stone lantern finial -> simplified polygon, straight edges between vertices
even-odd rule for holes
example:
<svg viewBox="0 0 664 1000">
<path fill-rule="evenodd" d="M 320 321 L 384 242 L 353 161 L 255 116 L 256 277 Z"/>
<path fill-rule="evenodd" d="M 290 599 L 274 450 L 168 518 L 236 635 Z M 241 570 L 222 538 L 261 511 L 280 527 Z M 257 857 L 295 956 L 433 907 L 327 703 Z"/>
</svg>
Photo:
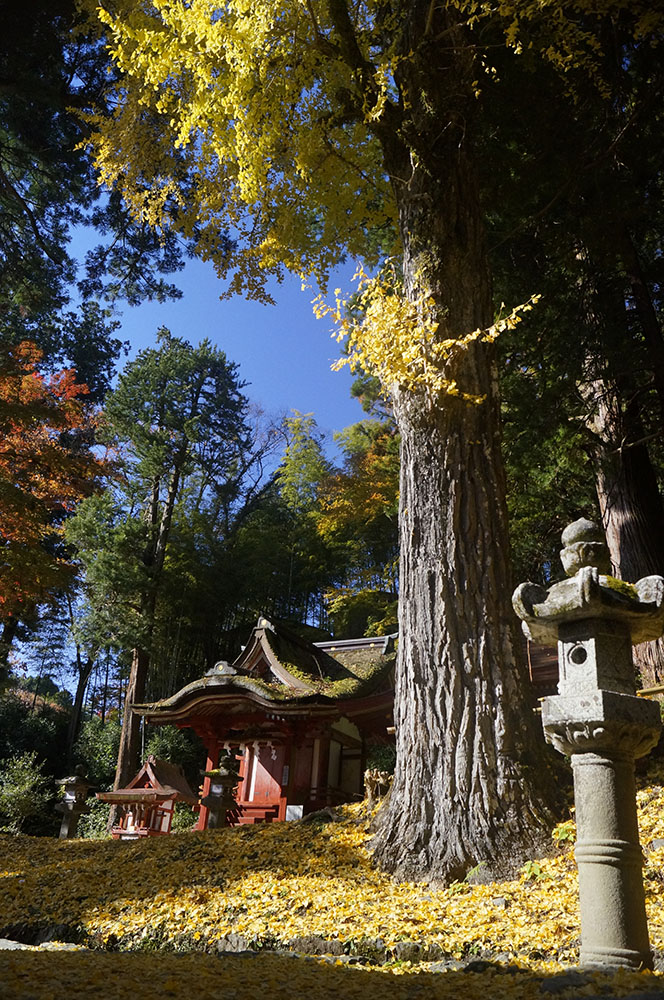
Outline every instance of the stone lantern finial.
<svg viewBox="0 0 664 1000">
<path fill-rule="evenodd" d="M 523 630 L 529 640 L 544 644 L 554 644 L 559 640 L 560 628 L 582 620 L 599 619 L 625 626 L 628 645 L 658 639 L 664 631 L 664 579 L 659 576 L 650 576 L 631 584 L 611 576 L 608 552 L 601 530 L 594 522 L 582 518 L 566 527 L 562 534 L 563 549 L 559 553 L 568 578 L 546 588 L 530 582 L 521 584 L 515 591 L 512 600 L 514 609 L 523 622 Z M 634 672 L 630 655 L 627 669 L 634 690 Z"/>
<path fill-rule="evenodd" d="M 561 539 L 564 546 L 560 553 L 560 558 L 567 576 L 573 576 L 583 567 L 596 567 L 600 573 L 609 575 L 611 571 L 609 552 L 605 542 L 603 533 L 598 525 L 594 522 L 584 518 L 580 518 L 566 527 L 562 533 Z"/>
</svg>

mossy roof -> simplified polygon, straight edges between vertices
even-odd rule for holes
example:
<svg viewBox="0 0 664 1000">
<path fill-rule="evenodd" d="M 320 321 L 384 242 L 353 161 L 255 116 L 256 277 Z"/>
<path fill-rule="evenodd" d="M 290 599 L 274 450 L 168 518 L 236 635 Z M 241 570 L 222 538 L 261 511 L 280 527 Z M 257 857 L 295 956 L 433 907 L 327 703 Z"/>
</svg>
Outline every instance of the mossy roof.
<svg viewBox="0 0 664 1000">
<path fill-rule="evenodd" d="M 387 642 L 388 638 L 367 640 L 367 646 L 339 643 L 333 646 L 329 643 L 309 643 L 284 626 L 275 626 L 262 619 L 254 634 L 265 651 L 268 647 L 281 669 L 275 677 L 287 686 L 295 687 L 294 680 L 299 691 L 294 690 L 294 695 L 319 694 L 336 700 L 361 696 L 373 690 L 390 671 L 394 664 L 394 644 Z M 233 664 L 240 669 L 247 660 L 247 648 Z"/>
<path fill-rule="evenodd" d="M 189 704 L 240 697 L 264 706 L 272 702 L 284 707 L 288 705 L 331 706 L 336 702 L 360 698 L 392 687 L 395 658 L 394 636 L 337 642 L 311 643 L 297 635 L 286 626 L 261 618 L 248 643 L 232 665 L 222 662 L 204 676 L 190 683 L 170 697 L 149 705 L 136 705 L 133 710 L 156 719 L 180 710 Z"/>
</svg>

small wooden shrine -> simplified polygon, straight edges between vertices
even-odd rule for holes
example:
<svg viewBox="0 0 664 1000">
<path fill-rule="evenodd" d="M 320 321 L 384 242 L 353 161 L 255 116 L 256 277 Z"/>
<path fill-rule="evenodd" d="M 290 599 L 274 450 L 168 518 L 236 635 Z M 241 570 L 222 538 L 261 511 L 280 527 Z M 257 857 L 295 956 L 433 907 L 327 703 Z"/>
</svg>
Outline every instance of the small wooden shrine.
<svg viewBox="0 0 664 1000">
<path fill-rule="evenodd" d="M 213 772 L 225 750 L 237 758 L 240 765 L 235 809 L 229 817 L 232 824 L 279 821 L 298 817 L 322 807 L 362 797 L 367 744 L 389 742 L 388 730 L 392 723 L 395 651 L 394 636 L 310 643 L 283 626 L 261 618 L 249 641 L 233 664 L 220 662 L 210 671 L 172 696 L 154 704 L 133 706 L 150 723 L 192 727 L 207 748 L 206 772 Z M 197 829 L 208 825 L 208 808 L 201 806 Z M 206 776 L 202 790 L 204 798 L 210 795 L 211 778 Z"/>
<path fill-rule="evenodd" d="M 193 807 L 198 807 L 198 798 L 190 787 L 180 766 L 150 755 L 138 773 L 126 788 L 97 793 L 97 799 L 117 806 L 118 820 L 111 833 L 114 839 L 129 840 L 170 834 L 175 802 L 185 802 Z"/>
</svg>

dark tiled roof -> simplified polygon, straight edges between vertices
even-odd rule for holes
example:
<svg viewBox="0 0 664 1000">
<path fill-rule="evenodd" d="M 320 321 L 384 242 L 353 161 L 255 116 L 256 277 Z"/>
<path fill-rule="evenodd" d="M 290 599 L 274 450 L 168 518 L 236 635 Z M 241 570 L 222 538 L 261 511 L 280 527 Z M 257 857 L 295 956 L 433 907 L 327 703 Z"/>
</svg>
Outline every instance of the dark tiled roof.
<svg viewBox="0 0 664 1000">
<path fill-rule="evenodd" d="M 378 682 L 394 665 L 394 648 L 381 639 L 370 640 L 365 646 L 362 641 L 355 643 L 308 643 L 282 625 L 274 626 L 262 618 L 255 633 L 263 645 L 267 644 L 277 660 L 284 670 L 310 693 L 320 694 L 335 699 L 358 697 L 375 688 Z M 235 661 L 234 666 L 241 666 L 242 656 Z"/>
</svg>

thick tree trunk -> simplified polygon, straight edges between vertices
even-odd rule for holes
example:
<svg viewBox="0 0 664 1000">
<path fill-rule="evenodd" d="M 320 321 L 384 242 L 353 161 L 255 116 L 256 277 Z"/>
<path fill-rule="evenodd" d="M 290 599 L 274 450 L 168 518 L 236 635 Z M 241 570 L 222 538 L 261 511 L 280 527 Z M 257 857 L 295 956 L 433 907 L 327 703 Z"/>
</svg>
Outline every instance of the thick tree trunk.
<svg viewBox="0 0 664 1000">
<path fill-rule="evenodd" d="M 501 456 L 497 381 L 490 346 L 475 341 L 452 356 L 443 373 L 464 393 L 483 397 L 482 403 L 394 387 L 394 410 L 402 439 L 401 505 L 400 634 L 395 706 L 397 763 L 391 795 L 378 819 L 375 846 L 377 861 L 400 877 L 459 878 L 483 861 L 486 875 L 506 870 L 540 843 L 554 789 L 546 779 L 543 737 L 536 729 L 526 668 L 519 660 L 513 609 L 504 479 Z M 404 286 L 412 302 L 423 292 L 436 301 L 439 338 L 458 337 L 492 324 L 491 296 L 481 212 L 471 164 L 464 153 L 461 128 L 448 127 L 449 144 L 441 149 L 441 122 L 430 148 L 437 153 L 420 167 L 412 163 L 408 186 L 395 183 L 404 249 Z"/>
<path fill-rule="evenodd" d="M 510 602 L 510 582 L 502 479 L 496 449 L 493 403 L 477 405 L 452 401 L 413 427 L 400 406 L 399 425 L 403 436 L 401 498 L 400 644 L 395 705 L 397 767 L 387 811 L 380 819 L 376 848 L 379 861 L 401 877 L 460 878 L 481 861 L 487 863 L 486 873 L 501 871 L 539 842 L 544 810 L 541 796 L 545 785 L 538 764 L 541 736 L 535 734 L 527 674 L 519 667 Z M 474 350 L 478 366 L 487 364 L 480 350 Z"/>
<path fill-rule="evenodd" d="M 643 439 L 644 433 L 635 405 L 625 406 L 616 385 L 607 379 L 595 378 L 585 383 L 583 389 L 585 399 L 590 404 L 586 424 L 592 435 L 591 451 L 600 511 L 615 576 L 633 583 L 645 576 L 664 573 L 664 506 L 646 444 Z M 664 683 L 664 640 L 635 646 L 634 657 L 643 688 Z"/>
</svg>

